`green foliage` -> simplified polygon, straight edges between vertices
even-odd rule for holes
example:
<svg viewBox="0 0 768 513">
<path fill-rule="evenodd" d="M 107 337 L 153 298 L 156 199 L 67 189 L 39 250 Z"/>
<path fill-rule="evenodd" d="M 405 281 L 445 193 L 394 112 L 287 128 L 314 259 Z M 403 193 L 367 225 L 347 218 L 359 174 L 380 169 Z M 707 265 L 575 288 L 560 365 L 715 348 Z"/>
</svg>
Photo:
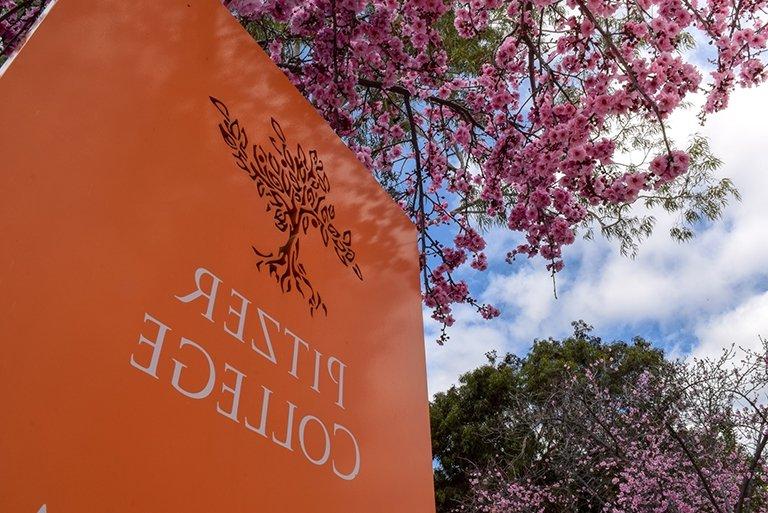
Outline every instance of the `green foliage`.
<svg viewBox="0 0 768 513">
<path fill-rule="evenodd" d="M 496 362 L 495 355 L 491 355 L 489 363 L 461 376 L 461 387 L 452 387 L 446 392 L 436 394 L 430 409 L 433 453 L 436 460 L 435 480 L 437 500 L 439 511 L 445 511 L 464 497 L 469 489 L 469 474 L 500 459 L 524 450 L 514 429 L 500 429 L 515 420 L 506 418 L 510 400 L 518 395 L 518 391 L 523 384 L 521 378 L 521 361 L 509 354 L 501 362 Z"/>
<path fill-rule="evenodd" d="M 459 36 L 454 25 L 454 10 L 449 10 L 438 22 L 436 27 L 443 38 L 445 49 L 448 55 L 451 71 L 463 75 L 476 75 L 480 73 L 482 65 L 493 61 L 495 51 L 504 38 L 504 34 L 497 25 L 491 24 L 489 28 L 480 32 L 476 38 L 466 39 Z"/>
<path fill-rule="evenodd" d="M 723 164 L 712 152 L 707 139 L 697 134 L 691 140 L 687 148 L 691 159 L 688 173 L 654 191 L 641 194 L 637 201 L 647 209 L 655 209 L 678 214 L 677 222 L 670 228 L 670 236 L 681 243 L 694 238 L 696 228 L 702 223 L 718 220 L 732 197 L 740 201 L 740 195 L 730 178 L 716 179 L 713 174 Z M 652 233 L 656 219 L 651 215 L 637 215 L 638 210 L 629 204 L 600 206 L 590 210 L 590 219 L 585 225 L 584 236 L 589 239 L 593 237 L 595 224 L 603 236 L 618 241 L 621 254 L 635 258 L 640 243 Z M 622 151 L 643 150 L 646 156 L 659 151 L 661 146 L 658 136 L 646 128 L 629 124 L 621 129 L 623 143 L 617 147 Z M 644 161 L 630 170 L 642 171 Z"/>
<path fill-rule="evenodd" d="M 639 337 L 634 338 L 632 344 L 621 341 L 605 343 L 599 338 L 590 334 L 592 327 L 581 321 L 573 322 L 574 332 L 573 336 L 562 341 L 552 339 L 536 340 L 529 354 L 524 360 L 521 370 L 523 380 L 531 397 L 542 399 L 556 393 L 573 369 L 583 369 L 596 363 L 613 362 L 618 370 L 612 370 L 599 377 L 610 390 L 617 390 L 628 376 L 634 376 L 646 370 L 661 368 L 664 364 L 663 352 L 652 347 L 650 343 Z"/>
<path fill-rule="evenodd" d="M 496 353 L 488 353 L 488 363 L 461 376 L 460 385 L 435 395 L 430 407 L 433 453 L 435 460 L 435 484 L 438 513 L 446 513 L 468 497 L 471 474 L 493 466 L 502 466 L 513 470 L 526 468 L 542 452 L 528 422 L 523 419 L 523 413 L 544 404 L 549 397 L 562 391 L 567 376 L 576 371 L 610 362 L 600 379 L 610 388 L 620 389 L 621 383 L 647 370 L 662 371 L 667 367 L 663 353 L 641 338 L 635 338 L 632 343 L 618 341 L 607 343 L 590 334 L 592 327 L 581 321 L 573 322 L 574 334 L 562 341 L 552 339 L 536 340 L 529 354 L 522 358 L 509 354 L 500 359 Z"/>
</svg>

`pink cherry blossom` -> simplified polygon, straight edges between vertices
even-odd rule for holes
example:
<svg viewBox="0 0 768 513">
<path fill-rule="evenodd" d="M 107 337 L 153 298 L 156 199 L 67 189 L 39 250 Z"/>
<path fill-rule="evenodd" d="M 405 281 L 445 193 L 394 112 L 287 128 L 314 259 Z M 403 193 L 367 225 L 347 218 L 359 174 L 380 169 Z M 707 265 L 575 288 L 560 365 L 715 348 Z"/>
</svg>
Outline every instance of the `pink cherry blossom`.
<svg viewBox="0 0 768 513">
<path fill-rule="evenodd" d="M 551 271 L 563 268 L 563 249 L 574 241 L 580 229 L 603 212 L 628 204 L 650 191 L 661 194 L 674 184 L 683 184 L 690 165 L 689 156 L 666 136 L 665 123 L 697 90 L 707 94 L 702 115 L 724 109 L 735 86 L 754 86 L 766 80 L 764 57 L 768 35 L 764 13 L 768 0 L 726 1 L 631 0 L 627 3 L 595 0 L 224 0 L 225 5 L 257 36 L 269 55 L 407 212 L 419 230 L 424 297 L 438 319 L 449 320 L 452 304 L 464 302 L 483 307 L 450 275 L 464 264 L 482 272 L 497 263 L 478 260 L 485 243 L 472 225 L 477 216 L 490 217 L 521 233 L 526 241 L 509 251 L 509 257 L 542 255 Z M 42 1 L 0 0 L 0 50 L 6 55 L 13 51 L 46 2 Z M 632 162 L 615 137 L 618 123 L 636 128 L 653 126 L 650 162 Z M 483 61 L 463 65 L 446 46 L 446 20 L 452 18 L 458 37 L 488 52 Z M 694 34 L 708 52 L 711 64 L 702 67 L 683 50 L 687 35 Z M 442 265 L 449 240 L 472 257 L 458 266 Z M 504 27 L 498 38 L 487 35 Z"/>
</svg>

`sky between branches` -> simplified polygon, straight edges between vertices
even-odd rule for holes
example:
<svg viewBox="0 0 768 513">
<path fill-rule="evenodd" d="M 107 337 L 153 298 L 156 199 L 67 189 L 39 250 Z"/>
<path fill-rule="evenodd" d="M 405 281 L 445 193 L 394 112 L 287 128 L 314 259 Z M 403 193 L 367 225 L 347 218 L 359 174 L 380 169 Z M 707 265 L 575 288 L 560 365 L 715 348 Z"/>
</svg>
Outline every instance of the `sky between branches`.
<svg viewBox="0 0 768 513">
<path fill-rule="evenodd" d="M 693 240 L 682 244 L 669 238 L 668 230 L 675 217 L 662 211 L 654 212 L 657 222 L 653 235 L 643 243 L 635 261 L 620 255 L 616 244 L 599 237 L 592 241 L 578 240 L 564 255 L 569 264 L 557 277 L 558 300 L 554 298 L 551 277 L 539 262 L 518 259 L 511 267 L 503 263 L 490 269 L 486 276 L 474 276 L 481 299 L 498 305 L 503 311 L 501 318 L 485 322 L 467 309 L 458 309 L 450 341 L 442 347 L 434 343 L 439 326 L 424 312 L 430 396 L 457 382 L 458 376 L 484 362 L 486 351 L 525 353 L 535 338 L 562 337 L 571 333 L 570 321 L 582 319 L 594 325 L 598 337 L 630 340 L 635 334 L 646 338 L 676 357 L 715 355 L 730 344 L 757 347 L 759 335 L 768 336 L 768 138 L 768 86 L 735 91 L 728 109 L 711 116 L 703 127 L 696 118 L 697 105 L 675 114 L 670 121 L 674 139 L 685 142 L 695 132 L 710 138 L 713 153 L 724 161 L 716 176 L 732 178 L 742 195 L 742 202 L 732 201 L 721 220 L 700 226 Z M 517 235 L 504 229 L 496 229 L 487 237 L 490 253 L 497 257 L 516 242 Z"/>
</svg>

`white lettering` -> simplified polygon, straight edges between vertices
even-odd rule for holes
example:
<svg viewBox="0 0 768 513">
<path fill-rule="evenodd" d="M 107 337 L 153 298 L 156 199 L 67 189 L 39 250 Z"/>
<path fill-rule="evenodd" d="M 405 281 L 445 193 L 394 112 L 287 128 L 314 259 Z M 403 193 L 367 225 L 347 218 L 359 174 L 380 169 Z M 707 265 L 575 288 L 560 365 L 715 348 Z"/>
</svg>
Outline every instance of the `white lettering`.
<svg viewBox="0 0 768 513">
<path fill-rule="evenodd" d="M 266 431 L 266 427 L 268 416 L 269 402 L 272 391 L 266 387 L 262 385 L 263 392 L 262 395 L 262 406 L 259 427 L 255 428 L 249 424 L 247 416 L 245 419 L 245 427 L 250 430 L 255 432 L 265 437 L 267 436 Z"/>
<path fill-rule="evenodd" d="M 140 334 L 139 339 L 139 344 L 147 344 L 153 348 L 151 358 L 148 366 L 143 366 L 136 362 L 134 354 L 131 354 L 130 361 L 131 365 L 157 379 L 159 379 L 157 375 L 157 369 L 160 355 L 166 333 L 171 329 L 149 314 L 145 313 L 144 318 L 144 322 L 151 322 L 158 326 L 158 332 L 154 340 L 150 340 Z"/>
<path fill-rule="evenodd" d="M 232 388 L 223 383 L 222 384 L 222 392 L 224 393 L 228 392 L 232 393 L 232 401 L 230 411 L 227 411 L 221 408 L 220 404 L 217 400 L 217 411 L 221 414 L 231 419 L 236 422 L 238 422 L 238 411 L 243 378 L 246 376 L 241 372 L 227 363 L 225 363 L 224 372 L 231 371 L 236 374 L 234 388 Z"/>
<path fill-rule="evenodd" d="M 206 311 L 202 315 L 212 322 L 213 322 L 213 315 L 214 305 L 218 287 L 222 280 L 221 280 L 212 273 L 201 267 L 195 271 L 195 282 L 198 289 L 185 296 L 173 296 L 178 300 L 185 303 L 188 303 L 202 296 L 206 297 L 208 301 Z M 201 283 L 201 278 L 206 274 L 212 278 L 212 283 L 210 289 L 207 293 L 202 290 Z"/>
<path fill-rule="evenodd" d="M 338 386 L 338 391 L 336 404 L 344 410 L 343 399 L 344 401 L 344 373 L 346 365 L 336 358 L 331 356 L 328 360 L 327 365 L 328 373 L 331 378 Z M 338 374 L 334 376 L 332 368 L 334 363 L 338 363 Z"/>
<path fill-rule="evenodd" d="M 356 439 L 352 433 L 345 427 L 339 424 L 334 424 L 333 432 L 335 437 L 337 431 L 342 431 L 347 434 L 353 443 L 355 454 L 355 462 L 352 470 L 348 473 L 342 473 L 337 469 L 335 459 L 332 462 L 332 468 L 334 473 L 343 480 L 353 480 L 358 474 L 360 470 L 360 464 L 361 464 L 359 447 Z"/>
<path fill-rule="evenodd" d="M 224 326 L 224 331 L 244 343 L 243 336 L 247 309 L 250 301 L 233 289 L 231 291 L 231 296 L 236 297 L 240 299 L 240 307 L 238 311 L 229 306 L 228 314 L 235 314 L 238 320 L 238 326 L 236 331 L 231 331 L 228 326 L 226 320 Z"/>
<path fill-rule="evenodd" d="M 301 419 L 299 426 L 299 440 L 302 451 L 306 458 L 312 463 L 319 466 L 325 464 L 330 456 L 331 449 L 329 433 L 320 419 L 311 415 L 306 415 Z M 310 456 L 306 448 L 305 441 L 305 430 L 307 425 L 312 419 L 321 427 L 324 437 L 324 442 L 325 442 L 323 454 L 319 459 L 315 459 Z"/>
<path fill-rule="evenodd" d="M 298 361 L 299 348 L 302 344 L 305 348 L 309 349 L 308 343 L 303 340 L 286 328 L 284 333 L 293 337 L 294 341 L 293 348 L 292 365 L 289 374 L 298 379 L 297 371 Z"/>
<path fill-rule="evenodd" d="M 286 433 L 285 440 L 280 441 L 276 437 L 273 431 L 272 438 L 273 442 L 281 446 L 286 448 L 293 452 L 292 443 L 293 425 L 294 413 L 297 407 L 297 406 L 289 401 L 287 401 L 288 407 L 288 414 L 286 424 Z"/>
<path fill-rule="evenodd" d="M 174 369 L 171 382 L 172 386 L 183 395 L 195 399 L 202 399 L 207 397 L 212 392 L 214 387 L 216 374 L 214 364 L 210 355 L 206 352 L 204 348 L 189 339 L 182 337 L 179 347 L 191 346 L 195 348 L 204 355 L 207 361 L 209 369 L 209 375 L 207 383 L 202 389 L 196 392 L 186 390 L 179 385 L 182 370 L 188 366 L 174 359 Z"/>
<path fill-rule="evenodd" d="M 320 366 L 321 358 L 322 354 L 315 349 L 314 379 L 312 387 L 311 387 L 314 391 L 319 393 Z"/>
<path fill-rule="evenodd" d="M 253 338 L 251 341 L 251 345 L 252 349 L 274 364 L 277 363 L 270 335 L 266 325 L 265 318 L 266 318 L 273 322 L 278 330 L 279 331 L 280 326 L 278 322 L 259 308 L 258 313 L 262 330 L 267 348 L 268 352 L 265 352 L 258 348 Z"/>
</svg>

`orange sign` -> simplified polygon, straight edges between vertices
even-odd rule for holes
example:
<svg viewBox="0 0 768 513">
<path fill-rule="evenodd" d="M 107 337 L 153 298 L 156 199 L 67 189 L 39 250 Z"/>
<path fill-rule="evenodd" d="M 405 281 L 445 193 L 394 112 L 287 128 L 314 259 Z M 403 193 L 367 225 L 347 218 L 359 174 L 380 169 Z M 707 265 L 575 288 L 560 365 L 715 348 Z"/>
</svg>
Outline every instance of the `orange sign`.
<svg viewBox="0 0 768 513">
<path fill-rule="evenodd" d="M 217 0 L 60 0 L 0 79 L 0 392 L 0 512 L 92 513 L 349 512 L 434 512 L 417 253 L 414 228 L 364 168 Z"/>
</svg>

